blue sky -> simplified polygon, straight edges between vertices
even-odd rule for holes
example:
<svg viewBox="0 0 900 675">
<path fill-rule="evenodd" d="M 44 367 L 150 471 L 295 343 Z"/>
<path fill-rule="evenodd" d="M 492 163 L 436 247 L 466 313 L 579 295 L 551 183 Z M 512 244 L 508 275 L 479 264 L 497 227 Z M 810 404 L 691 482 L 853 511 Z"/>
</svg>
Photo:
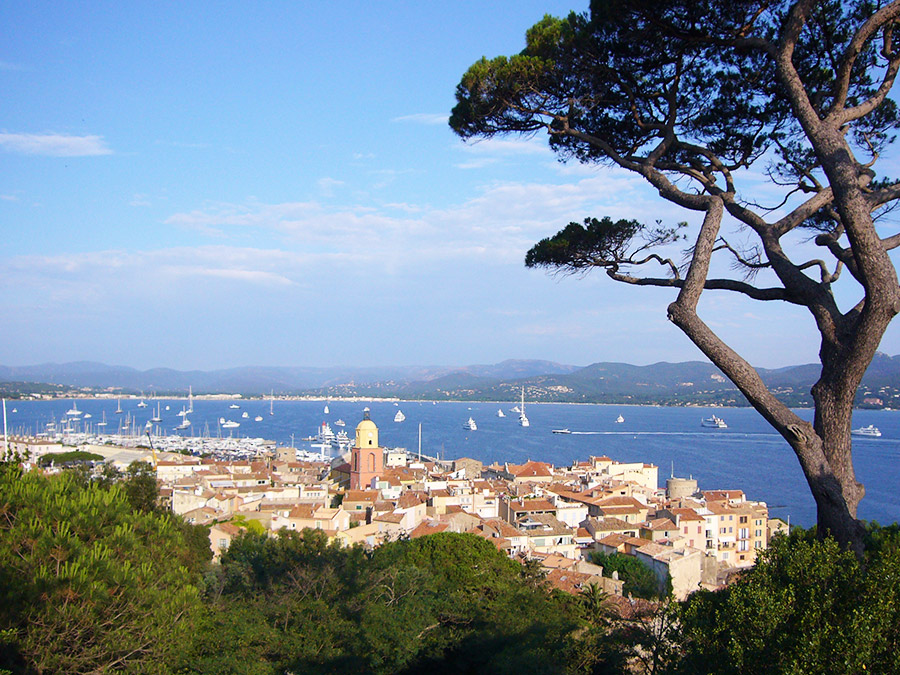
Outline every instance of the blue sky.
<svg viewBox="0 0 900 675">
<path fill-rule="evenodd" d="M 426 2 L 2 3 L 0 15 L 6 38 L 0 46 L 0 230 L 3 238 L 0 309 L 6 323 L 0 358 L 4 366 L 88 359 L 143 368 L 207 369 L 246 365 L 461 365 L 530 357 L 580 365 L 609 360 L 641 364 L 702 358 L 698 351 L 665 318 L 671 291 L 620 287 L 597 273 L 584 278 L 556 277 L 523 267 L 524 254 L 532 244 L 573 220 L 605 215 L 671 222 L 693 218 L 661 201 L 633 175 L 557 162 L 542 139 L 505 139 L 466 145 L 451 133 L 446 122 L 460 76 L 478 57 L 514 53 L 523 47 L 525 30 L 544 15 L 585 10 L 587 2 L 529 1 L 427 3 Z M 815 361 L 818 344 L 811 320 L 799 310 L 707 292 L 700 313 L 755 365 L 770 367 Z M 899 353 L 900 333 L 892 327 L 881 349 Z"/>
</svg>

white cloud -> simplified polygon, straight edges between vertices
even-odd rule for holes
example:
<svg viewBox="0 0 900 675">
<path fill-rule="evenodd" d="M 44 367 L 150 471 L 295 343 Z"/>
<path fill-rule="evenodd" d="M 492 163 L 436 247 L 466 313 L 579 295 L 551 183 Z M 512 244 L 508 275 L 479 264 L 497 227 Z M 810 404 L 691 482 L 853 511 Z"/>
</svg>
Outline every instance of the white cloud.
<svg viewBox="0 0 900 675">
<path fill-rule="evenodd" d="M 59 157 L 70 157 L 108 155 L 113 152 L 106 144 L 102 137 L 94 135 L 76 136 L 61 134 L 32 134 L 0 133 L 0 148 L 10 152 L 29 155 L 37 155 Z"/>
</svg>

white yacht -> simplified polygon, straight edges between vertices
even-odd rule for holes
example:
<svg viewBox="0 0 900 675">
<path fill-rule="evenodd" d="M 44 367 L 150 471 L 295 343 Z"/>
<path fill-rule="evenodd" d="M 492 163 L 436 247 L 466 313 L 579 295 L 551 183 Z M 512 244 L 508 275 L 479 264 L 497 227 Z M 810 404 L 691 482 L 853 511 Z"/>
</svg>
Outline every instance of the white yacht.
<svg viewBox="0 0 900 675">
<path fill-rule="evenodd" d="M 403 422 L 406 418 L 406 417 L 401 410 L 398 410 L 394 418 L 394 422 Z"/>
<path fill-rule="evenodd" d="M 522 397 L 520 406 L 519 421 L 519 425 L 523 427 L 530 427 L 530 422 L 528 418 L 525 413 L 524 396 L 524 387 L 522 387 Z"/>
<path fill-rule="evenodd" d="M 477 427 L 476 423 L 472 417 L 469 417 L 467 421 L 463 423 L 463 428 L 470 431 L 476 431 Z"/>
<path fill-rule="evenodd" d="M 714 415 L 713 415 L 708 418 L 701 419 L 701 427 L 724 429 L 728 427 L 724 420 Z"/>
<path fill-rule="evenodd" d="M 616 418 L 615 422 L 618 423 L 622 423 L 625 421 L 623 416 L 621 414 Z"/>
<path fill-rule="evenodd" d="M 240 424 L 241 423 L 230 420 L 228 420 L 223 423 L 221 423 L 222 428 L 229 429 L 231 429 L 236 428 L 240 426 Z"/>
<path fill-rule="evenodd" d="M 343 419 L 339 419 L 333 424 L 338 427 L 344 427 L 346 423 L 345 422 Z"/>
<path fill-rule="evenodd" d="M 851 435 L 859 436 L 874 437 L 881 437 L 882 435 L 881 431 L 873 425 L 867 425 L 867 426 L 856 429 L 851 430 Z"/>
</svg>

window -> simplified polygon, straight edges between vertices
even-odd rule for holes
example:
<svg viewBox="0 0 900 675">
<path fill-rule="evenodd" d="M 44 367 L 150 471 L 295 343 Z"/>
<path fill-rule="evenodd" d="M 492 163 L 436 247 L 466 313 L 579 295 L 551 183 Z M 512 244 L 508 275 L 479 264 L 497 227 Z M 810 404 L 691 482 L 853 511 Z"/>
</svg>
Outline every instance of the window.
<svg viewBox="0 0 900 675">
<path fill-rule="evenodd" d="M 740 516 L 739 521 L 739 522 L 743 524 L 747 523 L 748 519 L 747 516 Z"/>
<path fill-rule="evenodd" d="M 743 539 L 747 539 L 749 536 L 749 529 L 747 528 L 740 528 L 738 534 L 739 538 Z"/>
<path fill-rule="evenodd" d="M 754 544 L 754 548 L 757 549 L 761 549 L 762 547 L 762 542 L 760 541 L 755 541 Z"/>
<path fill-rule="evenodd" d="M 755 537 L 761 537 L 762 535 L 762 530 L 758 529 L 756 529 L 755 532 Z"/>
<path fill-rule="evenodd" d="M 728 521 L 733 521 L 733 515 L 729 515 L 728 519 L 730 520 Z"/>
<path fill-rule="evenodd" d="M 741 551 L 748 551 L 749 549 L 749 542 L 745 540 L 741 540 L 740 542 L 739 540 L 738 550 Z"/>
<path fill-rule="evenodd" d="M 227 548 L 227 540 L 224 538 L 219 538 L 218 546 L 221 550 Z"/>
</svg>

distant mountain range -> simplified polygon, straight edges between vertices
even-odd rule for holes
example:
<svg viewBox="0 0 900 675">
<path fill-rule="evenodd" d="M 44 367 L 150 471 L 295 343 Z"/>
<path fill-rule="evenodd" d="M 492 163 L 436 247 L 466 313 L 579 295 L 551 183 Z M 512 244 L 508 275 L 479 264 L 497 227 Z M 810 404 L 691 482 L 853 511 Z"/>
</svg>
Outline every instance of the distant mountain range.
<svg viewBox="0 0 900 675">
<path fill-rule="evenodd" d="M 44 383 L 49 393 L 68 388 L 152 395 L 185 394 L 191 386 L 195 394 L 227 393 L 254 396 L 270 394 L 292 395 L 398 397 L 411 399 L 516 400 L 524 387 L 529 401 L 640 403 L 677 405 L 700 404 L 746 405 L 745 399 L 718 369 L 706 362 L 659 363 L 645 366 L 603 362 L 581 367 L 536 360 L 509 360 L 497 364 L 460 367 L 421 366 L 355 368 L 351 367 L 304 368 L 246 367 L 210 371 L 180 371 L 162 368 L 146 370 L 88 362 L 12 367 L 0 366 L 0 381 L 4 392 L 34 393 Z M 900 357 L 877 354 L 866 374 L 857 401 L 875 407 L 900 407 Z M 809 391 L 820 370 L 816 363 L 775 369 L 758 369 L 762 378 L 781 399 L 792 405 L 811 404 Z"/>
</svg>

